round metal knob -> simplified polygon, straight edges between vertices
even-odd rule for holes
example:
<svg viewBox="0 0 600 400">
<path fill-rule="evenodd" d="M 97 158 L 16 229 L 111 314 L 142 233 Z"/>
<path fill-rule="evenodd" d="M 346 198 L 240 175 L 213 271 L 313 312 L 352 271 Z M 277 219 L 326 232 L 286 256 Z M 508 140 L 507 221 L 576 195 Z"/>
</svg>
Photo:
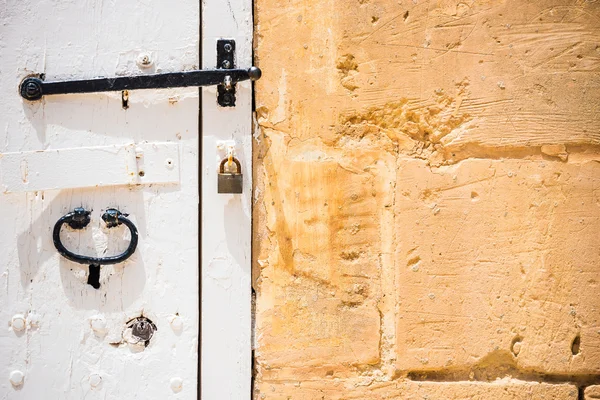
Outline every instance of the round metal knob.
<svg viewBox="0 0 600 400">
<path fill-rule="evenodd" d="M 259 67 L 251 66 L 248 71 L 248 75 L 251 81 L 255 81 L 261 78 L 262 74 L 262 72 Z"/>
</svg>

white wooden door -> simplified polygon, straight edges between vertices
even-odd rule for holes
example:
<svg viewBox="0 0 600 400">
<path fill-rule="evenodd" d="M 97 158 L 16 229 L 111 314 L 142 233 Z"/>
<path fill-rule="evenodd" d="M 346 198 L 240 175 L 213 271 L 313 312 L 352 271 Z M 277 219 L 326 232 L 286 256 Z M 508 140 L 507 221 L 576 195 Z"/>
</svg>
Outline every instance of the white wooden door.
<svg viewBox="0 0 600 400">
<path fill-rule="evenodd" d="M 6 1 L 0 5 L 0 319 L 0 399 L 191 399 L 198 398 L 200 371 L 202 399 L 250 399 L 250 209 L 251 187 L 251 83 L 238 83 L 236 108 L 218 108 L 214 88 L 189 88 L 129 91 L 127 98 L 120 92 L 56 95 L 32 102 L 21 99 L 17 86 L 27 75 L 44 73 L 46 81 L 149 74 L 215 67 L 217 38 L 236 39 L 237 66 L 251 66 L 252 1 L 186 0 L 171 2 L 156 0 L 109 1 L 97 0 Z M 132 236 L 124 224 L 109 229 L 101 217 L 109 209 L 119 209 L 137 228 L 140 240 L 133 255 L 122 263 L 92 268 L 59 255 L 51 239 L 56 221 L 79 206 L 90 212 L 90 223 L 84 229 L 61 228 L 60 238 L 65 247 L 78 254 L 103 257 L 124 252 Z M 241 196 L 216 194 L 217 164 L 231 146 L 244 171 L 244 192 Z"/>
<path fill-rule="evenodd" d="M 202 193 L 201 197 L 202 219 L 202 239 L 201 372 L 201 399 L 206 400 L 242 400 L 251 398 L 251 234 L 252 162 L 252 84 L 248 81 L 237 83 L 236 107 L 219 107 L 215 101 L 216 91 L 215 87 L 204 88 L 202 106 Z M 203 0 L 202 15 L 202 52 L 203 68 L 215 68 L 215 43 L 220 38 L 235 39 L 237 68 L 249 68 L 252 64 L 252 41 L 253 25 L 252 0 Z M 221 160 L 225 157 L 231 145 L 241 164 L 244 182 L 243 195 L 217 195 L 216 173 Z"/>
</svg>

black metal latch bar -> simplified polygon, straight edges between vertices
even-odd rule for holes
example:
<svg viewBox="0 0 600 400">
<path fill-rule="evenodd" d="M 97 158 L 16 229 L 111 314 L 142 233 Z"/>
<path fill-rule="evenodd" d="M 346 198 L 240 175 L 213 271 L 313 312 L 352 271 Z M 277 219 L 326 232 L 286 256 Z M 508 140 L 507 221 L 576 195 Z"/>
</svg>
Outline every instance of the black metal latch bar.
<svg viewBox="0 0 600 400">
<path fill-rule="evenodd" d="M 51 81 L 47 82 L 37 77 L 27 77 L 20 83 L 20 94 L 24 99 L 32 101 L 39 100 L 45 95 L 100 92 L 142 89 L 152 89 L 218 85 L 218 101 L 221 106 L 230 107 L 235 106 L 235 86 L 237 82 L 248 80 L 255 81 L 261 77 L 261 70 L 254 66 L 247 69 L 234 69 L 234 62 L 235 41 L 231 40 L 218 40 L 217 45 L 217 69 L 188 71 L 180 72 L 109 78 L 98 78 L 83 80 L 61 81 Z"/>
</svg>

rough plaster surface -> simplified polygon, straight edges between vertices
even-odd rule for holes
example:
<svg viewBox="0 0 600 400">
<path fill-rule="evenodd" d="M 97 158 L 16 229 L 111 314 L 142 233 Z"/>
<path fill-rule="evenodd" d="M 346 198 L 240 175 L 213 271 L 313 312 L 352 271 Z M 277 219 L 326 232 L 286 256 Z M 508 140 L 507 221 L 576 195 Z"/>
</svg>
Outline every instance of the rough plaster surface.
<svg viewBox="0 0 600 400">
<path fill-rule="evenodd" d="M 576 398 L 600 382 L 600 299 L 597 295 L 600 278 L 600 195 L 598 181 L 600 177 L 600 1 L 453 1 L 331 0 L 303 1 L 255 0 L 257 60 L 264 77 L 256 84 L 257 132 L 255 137 L 254 286 L 256 291 L 255 396 L 260 399 L 433 398 Z"/>
</svg>

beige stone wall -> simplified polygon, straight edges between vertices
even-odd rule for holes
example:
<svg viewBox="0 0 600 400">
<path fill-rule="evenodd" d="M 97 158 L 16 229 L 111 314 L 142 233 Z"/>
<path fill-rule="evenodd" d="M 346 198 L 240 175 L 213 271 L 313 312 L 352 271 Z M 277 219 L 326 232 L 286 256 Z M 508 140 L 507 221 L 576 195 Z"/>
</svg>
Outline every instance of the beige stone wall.
<svg viewBox="0 0 600 400">
<path fill-rule="evenodd" d="M 427 1 L 423 0 L 255 0 L 257 62 L 264 72 L 256 87 L 257 127 L 255 138 L 254 287 L 256 292 L 255 395 L 257 399 L 554 399 L 600 398 L 600 364 L 600 0 Z"/>
</svg>

